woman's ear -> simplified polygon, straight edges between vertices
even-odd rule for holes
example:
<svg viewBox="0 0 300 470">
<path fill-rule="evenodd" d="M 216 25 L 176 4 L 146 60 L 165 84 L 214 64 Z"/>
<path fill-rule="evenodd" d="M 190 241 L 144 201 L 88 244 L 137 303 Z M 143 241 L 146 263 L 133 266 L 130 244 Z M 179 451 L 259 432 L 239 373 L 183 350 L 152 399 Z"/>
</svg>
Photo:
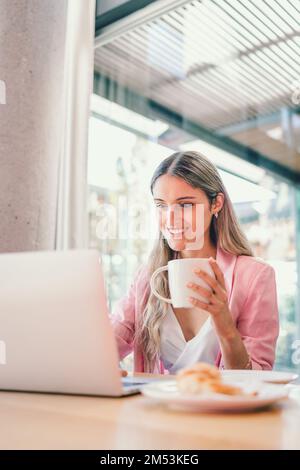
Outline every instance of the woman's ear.
<svg viewBox="0 0 300 470">
<path fill-rule="evenodd" d="M 219 213 L 222 208 L 224 204 L 224 194 L 222 193 L 218 193 L 215 199 L 215 201 L 212 206 L 212 210 L 213 214 Z"/>
</svg>

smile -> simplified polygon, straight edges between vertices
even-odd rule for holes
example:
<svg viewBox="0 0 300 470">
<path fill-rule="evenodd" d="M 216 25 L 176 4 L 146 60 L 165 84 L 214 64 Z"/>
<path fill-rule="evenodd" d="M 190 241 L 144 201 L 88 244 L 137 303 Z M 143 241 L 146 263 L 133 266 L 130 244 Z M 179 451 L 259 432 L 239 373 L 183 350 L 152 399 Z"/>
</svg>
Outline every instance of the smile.
<svg viewBox="0 0 300 470">
<path fill-rule="evenodd" d="M 172 235 L 179 235 L 183 233 L 184 233 L 185 230 L 183 229 L 168 229 L 168 232 Z"/>
</svg>

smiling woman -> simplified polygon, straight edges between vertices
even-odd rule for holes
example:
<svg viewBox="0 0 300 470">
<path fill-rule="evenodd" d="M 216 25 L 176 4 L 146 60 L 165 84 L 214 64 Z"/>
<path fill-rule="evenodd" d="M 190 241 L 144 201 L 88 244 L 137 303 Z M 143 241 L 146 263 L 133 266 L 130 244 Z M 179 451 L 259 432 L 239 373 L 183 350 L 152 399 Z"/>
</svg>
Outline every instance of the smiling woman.
<svg viewBox="0 0 300 470">
<path fill-rule="evenodd" d="M 158 213 L 159 237 L 150 256 L 147 266 L 141 267 L 126 297 L 121 299 L 112 318 L 121 359 L 134 350 L 135 370 L 151 372 L 175 372 L 180 368 L 204 360 L 224 368 L 248 369 L 246 368 L 269 369 L 273 367 L 278 329 L 278 313 L 274 270 L 261 260 L 254 258 L 248 242 L 239 225 L 227 192 L 215 166 L 201 154 L 187 151 L 175 153 L 161 162 L 154 174 L 151 183 L 151 190 Z M 188 283 L 190 308 L 176 308 L 158 298 L 150 289 L 149 282 L 154 271 L 165 265 L 172 259 L 199 258 L 209 259 L 212 275 L 199 269 L 195 273 L 203 282 Z M 157 291 L 163 297 L 169 297 L 168 274 L 162 273 Z M 192 293 L 200 293 L 207 301 L 201 301 Z"/>
</svg>

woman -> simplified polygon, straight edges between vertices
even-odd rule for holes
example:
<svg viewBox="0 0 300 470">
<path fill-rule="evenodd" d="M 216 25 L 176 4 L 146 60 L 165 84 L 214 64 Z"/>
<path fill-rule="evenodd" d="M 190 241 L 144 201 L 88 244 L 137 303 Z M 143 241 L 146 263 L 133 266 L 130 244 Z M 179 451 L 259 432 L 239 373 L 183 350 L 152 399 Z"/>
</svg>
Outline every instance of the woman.
<svg viewBox="0 0 300 470">
<path fill-rule="evenodd" d="M 126 296 L 118 304 L 112 318 L 120 360 L 134 350 L 134 368 L 136 372 L 175 373 L 181 368 L 199 361 L 211 362 L 221 368 L 236 369 L 272 369 L 279 326 L 275 278 L 273 268 L 253 256 L 252 250 L 238 223 L 229 197 L 217 170 L 210 161 L 197 152 L 176 152 L 161 162 L 154 174 L 151 183 L 151 191 L 158 211 L 159 221 L 159 237 L 150 256 L 148 265 L 140 268 Z M 197 284 L 187 285 L 191 290 L 190 302 L 194 306 L 190 308 L 174 308 L 158 299 L 150 291 L 149 281 L 153 272 L 159 267 L 167 264 L 170 259 L 187 257 L 198 258 L 208 258 L 215 275 L 215 279 L 201 271 L 196 274 L 210 286 L 211 290 L 205 289 Z M 196 209 L 200 205 L 204 210 L 202 233 L 198 233 L 199 249 L 190 249 L 191 240 L 181 228 L 196 225 Z M 161 274 L 159 290 L 163 297 L 169 296 L 167 274 Z M 194 291 L 207 298 L 208 303 L 201 302 L 192 296 Z M 179 216 L 177 208 L 182 208 Z"/>
</svg>

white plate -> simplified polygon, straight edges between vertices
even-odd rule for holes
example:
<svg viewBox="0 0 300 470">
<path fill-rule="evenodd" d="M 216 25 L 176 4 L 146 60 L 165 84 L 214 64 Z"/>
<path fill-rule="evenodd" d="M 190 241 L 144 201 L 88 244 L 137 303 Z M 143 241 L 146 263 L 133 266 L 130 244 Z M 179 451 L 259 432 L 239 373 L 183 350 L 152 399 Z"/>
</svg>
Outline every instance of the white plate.
<svg viewBox="0 0 300 470">
<path fill-rule="evenodd" d="M 244 382 L 245 381 L 258 381 L 277 384 L 287 384 L 297 379 L 299 375 L 294 373 L 276 371 L 260 370 L 225 370 L 220 372 L 225 380 L 231 380 Z"/>
<path fill-rule="evenodd" d="M 187 394 L 180 393 L 177 388 L 176 381 L 163 381 L 146 385 L 141 391 L 143 395 L 161 402 L 174 409 L 180 409 L 190 411 L 203 411 L 207 412 L 218 411 L 246 411 L 261 408 L 288 397 L 288 390 L 284 385 L 265 384 L 261 382 L 245 386 L 238 382 L 230 382 L 231 384 L 241 386 L 244 390 L 249 392 L 255 390 L 259 393 L 257 396 L 248 397 L 242 396 L 230 396 L 216 393 L 203 395 Z"/>
</svg>

